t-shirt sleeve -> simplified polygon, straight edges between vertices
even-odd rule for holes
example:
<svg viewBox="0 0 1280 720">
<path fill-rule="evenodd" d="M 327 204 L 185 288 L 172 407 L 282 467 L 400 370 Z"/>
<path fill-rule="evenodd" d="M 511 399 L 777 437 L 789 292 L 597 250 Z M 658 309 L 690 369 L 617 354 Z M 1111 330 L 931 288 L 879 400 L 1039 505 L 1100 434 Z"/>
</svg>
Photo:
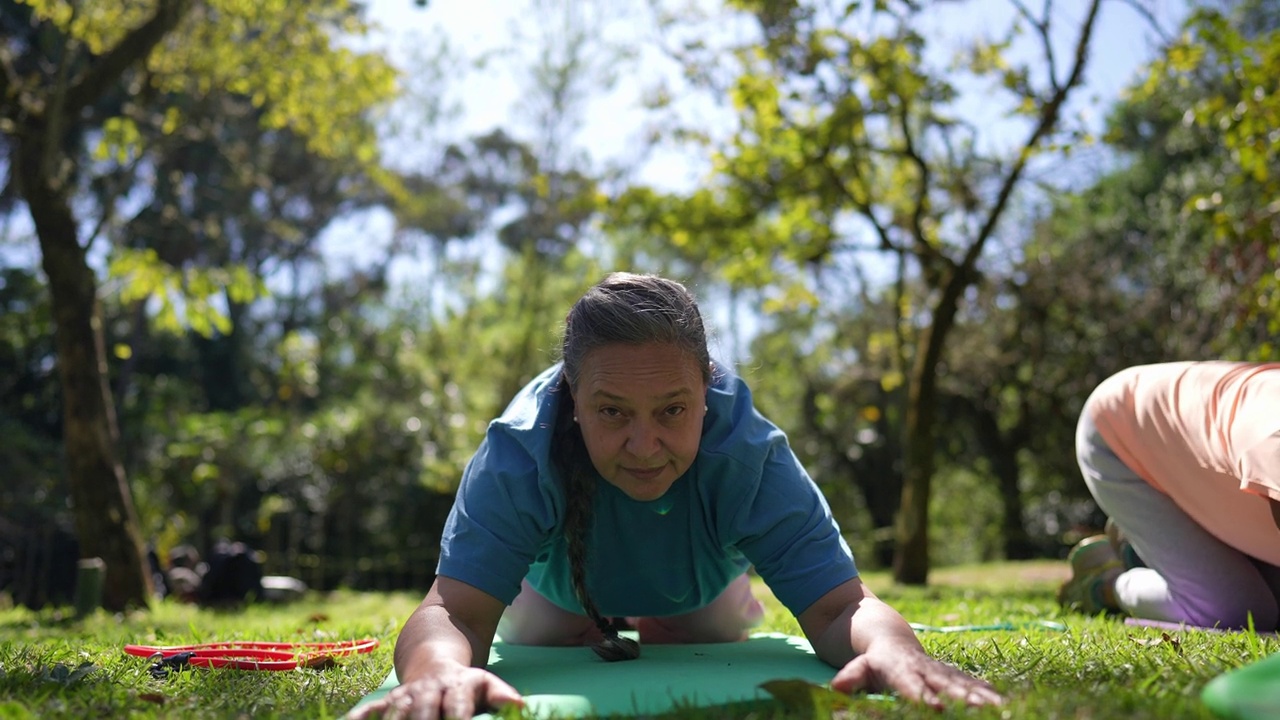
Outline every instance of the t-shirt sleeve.
<svg viewBox="0 0 1280 720">
<path fill-rule="evenodd" d="M 466 467 L 443 532 L 437 574 L 464 582 L 489 594 L 508 605 L 514 600 L 531 563 L 555 524 L 556 500 L 539 479 L 538 465 L 523 447 L 502 432 L 491 430 Z"/>
<path fill-rule="evenodd" d="M 798 615 L 832 589 L 858 575 L 852 554 L 825 499 L 784 440 L 774 441 L 766 455 L 759 481 L 729 519 L 734 545 L 745 555 L 781 602 L 794 614 Z"/>
<path fill-rule="evenodd" d="M 1280 432 L 1276 432 L 1246 450 L 1239 459 L 1239 468 L 1242 490 L 1268 498 L 1275 501 L 1280 501 Z"/>
</svg>

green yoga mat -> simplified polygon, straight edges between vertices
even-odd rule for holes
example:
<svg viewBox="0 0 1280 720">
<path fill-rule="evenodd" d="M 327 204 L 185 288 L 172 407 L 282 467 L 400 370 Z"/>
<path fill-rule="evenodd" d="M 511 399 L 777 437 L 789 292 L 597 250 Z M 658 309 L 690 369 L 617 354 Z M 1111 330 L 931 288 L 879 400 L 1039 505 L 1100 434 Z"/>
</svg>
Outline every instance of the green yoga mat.
<svg viewBox="0 0 1280 720">
<path fill-rule="evenodd" d="M 597 715 L 653 715 L 681 707 L 705 707 L 769 698 L 769 694 L 758 686 L 763 682 L 782 679 L 800 679 L 824 686 L 833 678 L 835 670 L 816 657 L 807 639 L 772 633 L 755 635 L 741 643 L 672 645 L 645 645 L 638 660 L 605 664 L 586 647 L 538 647 L 509 645 L 496 641 L 490 653 L 489 668 L 523 695 L 530 715 L 539 718 Z M 381 697 L 399 684 L 394 669 L 381 686 L 361 700 L 357 707 Z"/>
</svg>

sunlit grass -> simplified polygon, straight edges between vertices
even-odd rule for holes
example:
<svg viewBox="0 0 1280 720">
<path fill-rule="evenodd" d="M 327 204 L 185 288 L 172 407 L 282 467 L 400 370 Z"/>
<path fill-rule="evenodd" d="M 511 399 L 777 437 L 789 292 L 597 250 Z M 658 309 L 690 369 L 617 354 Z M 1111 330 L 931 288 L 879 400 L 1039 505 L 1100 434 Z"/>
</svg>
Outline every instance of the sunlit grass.
<svg viewBox="0 0 1280 720">
<path fill-rule="evenodd" d="M 150 612 L 116 616 L 101 612 L 83 621 L 66 620 L 60 612 L 15 610 L 0 612 L 0 699 L 0 718 L 177 717 L 187 718 L 338 717 L 384 679 L 390 667 L 392 642 L 399 627 L 421 598 L 406 593 L 380 594 L 334 593 L 281 607 L 253 606 L 241 612 L 216 612 L 170 603 L 160 603 Z M 341 659 L 335 669 L 279 672 L 197 671 L 171 674 L 165 681 L 150 677 L 148 660 L 124 654 L 125 644 L 171 645 L 230 640 L 260 640 L 310 642 L 377 637 L 383 644 L 371 653 Z M 88 663 L 93 669 L 70 682 L 65 677 Z"/>
<path fill-rule="evenodd" d="M 151 612 L 117 616 L 101 613 L 77 622 L 57 611 L 0 610 L 0 718 L 251 718 L 337 718 L 383 681 L 391 666 L 391 650 L 399 626 L 421 598 L 407 593 L 376 594 L 336 593 L 281 607 L 257 606 L 237 613 L 220 613 L 165 602 Z M 855 698 L 847 716 L 862 718 L 1211 718 L 1198 698 L 1203 685 L 1218 674 L 1280 651 L 1280 642 L 1269 637 L 1198 632 L 1164 633 L 1157 629 L 1129 627 L 1114 619 L 1061 615 L 1052 598 L 1064 571 L 1060 562 L 980 565 L 934 572 L 929 587 L 895 587 L 886 574 L 868 573 L 867 584 L 913 622 L 933 626 L 1010 624 L 1016 629 L 951 633 L 923 632 L 920 639 L 934 655 L 991 681 L 1010 698 L 1005 708 L 931 711 L 905 703 Z M 334 669 L 280 672 L 192 671 L 157 680 L 149 676 L 147 660 L 123 654 L 125 643 L 162 645 L 233 639 L 311 641 L 377 637 L 383 644 L 371 654 L 343 658 Z M 727 708 L 683 710 L 682 719 L 804 717 L 814 715 L 757 704 Z M 761 586 L 757 588 L 769 609 L 764 629 L 797 633 L 796 623 Z M 1041 621 L 1063 622 L 1064 631 L 1042 628 Z"/>
</svg>

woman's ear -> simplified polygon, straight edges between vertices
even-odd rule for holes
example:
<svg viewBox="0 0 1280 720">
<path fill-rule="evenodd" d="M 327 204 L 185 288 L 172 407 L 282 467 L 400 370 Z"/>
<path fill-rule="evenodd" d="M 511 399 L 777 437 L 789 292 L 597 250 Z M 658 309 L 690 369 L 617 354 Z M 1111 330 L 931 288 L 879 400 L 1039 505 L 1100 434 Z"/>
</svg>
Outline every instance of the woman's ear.
<svg viewBox="0 0 1280 720">
<path fill-rule="evenodd" d="M 575 389 L 566 375 L 562 372 L 561 375 L 561 384 L 564 389 L 567 390 L 567 398 L 576 422 L 576 404 Z"/>
</svg>

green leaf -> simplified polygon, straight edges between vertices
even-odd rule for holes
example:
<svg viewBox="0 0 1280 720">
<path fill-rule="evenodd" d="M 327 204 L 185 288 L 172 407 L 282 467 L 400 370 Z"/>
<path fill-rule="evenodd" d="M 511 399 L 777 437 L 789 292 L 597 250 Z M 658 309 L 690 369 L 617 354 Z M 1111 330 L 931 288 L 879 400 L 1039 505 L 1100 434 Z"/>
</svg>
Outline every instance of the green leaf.
<svg viewBox="0 0 1280 720">
<path fill-rule="evenodd" d="M 829 716 L 832 711 L 850 709 L 851 701 L 849 696 L 827 687 L 801 679 L 778 679 L 764 682 L 758 686 L 780 702 L 789 712 L 800 713 L 809 717 L 820 717 Z"/>
</svg>

